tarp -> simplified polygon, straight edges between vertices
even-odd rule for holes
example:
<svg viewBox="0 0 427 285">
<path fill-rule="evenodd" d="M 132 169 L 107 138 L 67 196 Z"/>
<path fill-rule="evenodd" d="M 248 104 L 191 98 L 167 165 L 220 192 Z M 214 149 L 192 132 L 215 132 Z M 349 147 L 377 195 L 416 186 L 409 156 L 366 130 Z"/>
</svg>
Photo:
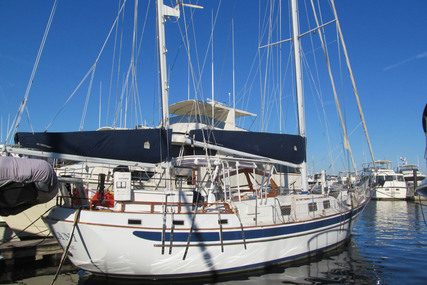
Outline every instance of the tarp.
<svg viewBox="0 0 427 285">
<path fill-rule="evenodd" d="M 16 182 L 28 183 L 35 182 L 42 182 L 46 184 L 50 187 L 54 186 L 56 183 L 56 175 L 50 164 L 43 160 L 37 159 L 22 158 L 18 157 L 6 156 L 0 156 L 0 181 L 4 181 L 8 180 Z"/>
<path fill-rule="evenodd" d="M 0 156 L 0 215 L 5 216 L 19 213 L 28 208 L 35 205 L 47 202 L 53 198 L 57 193 L 58 188 L 56 175 L 52 167 L 44 160 L 5 156 Z"/>
</svg>

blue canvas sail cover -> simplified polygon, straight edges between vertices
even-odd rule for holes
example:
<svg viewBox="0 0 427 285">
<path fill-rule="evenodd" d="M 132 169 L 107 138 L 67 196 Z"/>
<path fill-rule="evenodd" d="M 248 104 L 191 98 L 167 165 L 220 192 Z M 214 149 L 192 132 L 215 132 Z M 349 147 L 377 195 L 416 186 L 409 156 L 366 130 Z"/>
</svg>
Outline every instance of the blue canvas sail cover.
<svg viewBox="0 0 427 285">
<path fill-rule="evenodd" d="M 299 164 L 306 160 L 306 141 L 304 137 L 298 135 L 280 134 L 255 132 L 239 131 L 213 130 L 194 130 L 190 132 L 190 138 L 199 142 L 206 140 L 207 143 L 239 151 L 248 153 L 273 159 L 283 161 Z"/>
<path fill-rule="evenodd" d="M 92 157 L 150 163 L 158 163 L 166 160 L 168 153 L 168 143 L 172 134 L 164 129 L 144 129 L 122 130 L 111 129 L 113 130 L 95 131 L 65 132 L 49 133 L 17 133 L 15 136 L 15 143 L 27 148 L 36 149 L 42 151 L 65 154 Z"/>
</svg>

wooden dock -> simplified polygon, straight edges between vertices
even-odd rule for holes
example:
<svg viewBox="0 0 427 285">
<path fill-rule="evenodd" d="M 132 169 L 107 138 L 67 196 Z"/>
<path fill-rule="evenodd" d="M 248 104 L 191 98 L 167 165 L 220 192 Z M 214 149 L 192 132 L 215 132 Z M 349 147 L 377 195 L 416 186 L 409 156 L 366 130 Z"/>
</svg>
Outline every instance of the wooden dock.
<svg viewBox="0 0 427 285">
<path fill-rule="evenodd" d="M 34 258 L 35 261 L 40 260 L 46 257 L 58 254 L 62 254 L 63 250 L 54 238 L 47 238 L 43 239 L 31 240 L 18 241 L 14 241 L 6 242 L 0 245 L 0 254 L 2 259 L 8 264 L 12 264 L 18 259 L 27 258 Z"/>
</svg>

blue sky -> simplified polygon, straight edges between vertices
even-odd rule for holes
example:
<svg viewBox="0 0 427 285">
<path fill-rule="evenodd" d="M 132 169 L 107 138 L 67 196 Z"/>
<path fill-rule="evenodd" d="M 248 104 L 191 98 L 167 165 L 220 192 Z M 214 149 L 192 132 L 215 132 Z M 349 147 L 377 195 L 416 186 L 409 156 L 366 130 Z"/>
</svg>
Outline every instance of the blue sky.
<svg viewBox="0 0 427 285">
<path fill-rule="evenodd" d="M 399 1 L 336 0 L 336 5 L 376 159 L 390 159 L 396 167 L 400 156 L 406 157 L 409 163 L 418 163 L 425 173 L 425 138 L 421 125 L 421 115 L 427 100 L 427 1 L 417 0 L 403 3 Z M 204 1 L 197 2 L 205 8 L 200 10 L 185 9 L 178 23 L 183 31 L 184 19 L 188 22 L 193 11 L 195 25 L 190 27 L 190 51 L 195 70 L 203 70 L 199 86 L 191 85 L 190 96 L 202 99 L 211 98 L 211 55 L 208 49 L 211 27 L 211 16 L 220 7 L 214 33 L 215 99 L 228 104 L 232 87 L 231 19 L 234 18 L 236 106 L 258 114 L 257 119 L 240 122 L 247 128 L 254 131 L 264 130 L 279 132 L 278 98 L 268 95 L 266 101 L 274 107 L 266 107 L 264 119 L 260 114 L 260 84 L 266 77 L 255 74 L 253 63 L 257 54 L 259 26 L 269 25 L 264 18 L 265 5 L 268 1 L 256 1 Z M 53 21 L 29 96 L 28 107 L 32 127 L 37 131 L 43 131 L 92 66 L 114 21 L 119 1 L 69 1 L 59 0 Z M 23 98 L 54 1 L 0 0 L 0 94 L 1 140 L 5 139 L 8 121 L 13 119 Z M 106 46 L 95 71 L 88 109 L 84 122 L 84 130 L 93 130 L 99 127 L 99 104 L 101 96 L 101 125 L 112 125 L 115 110 L 113 106 L 120 89 L 115 85 L 124 81 L 130 60 L 134 1 L 128 1 L 125 10 L 121 64 L 119 72 L 116 55 L 111 92 L 110 86 L 115 30 Z M 316 95 L 312 95 L 309 80 L 305 80 L 305 88 L 309 168 L 318 171 L 325 169 L 337 172 L 349 165 L 339 154 L 342 148 L 336 140 L 341 137 L 328 81 L 323 87 L 324 107 L 328 115 L 330 144 L 326 135 L 326 127 L 322 125 L 322 109 Z M 125 126 L 132 127 L 138 122 L 153 126 L 159 123 L 159 101 L 153 95 L 158 94 L 157 62 L 155 46 L 154 5 L 152 0 L 148 13 L 137 70 L 138 97 L 137 108 L 130 105 Z M 178 24 L 170 19 L 167 24 L 168 66 L 170 70 L 170 104 L 187 99 L 187 58 Z M 352 99 L 348 86 L 338 93 L 345 93 L 343 104 L 351 144 L 358 168 L 370 158 Z M 49 131 L 75 131 L 79 128 L 89 83 L 90 75 L 50 127 Z M 291 85 L 283 94 L 283 128 L 288 133 L 297 133 L 294 102 Z M 144 25 L 148 0 L 139 1 L 138 42 Z M 302 46 L 309 63 L 312 54 L 319 53 L 318 43 L 312 50 L 308 39 L 308 46 Z M 293 77 L 284 62 L 281 75 L 289 81 Z M 27 116 L 23 115 L 20 131 L 29 131 Z M 283 38 L 288 37 L 288 19 L 284 19 Z M 332 168 L 327 145 L 334 150 L 331 158 L 336 162 Z M 266 94 L 277 93 L 273 87 L 266 87 Z M 327 80 L 326 70 L 321 70 L 319 77 Z M 336 78 L 337 86 L 345 85 L 346 81 Z M 271 58 L 278 56 L 277 49 L 271 49 Z M 288 57 L 287 48 L 283 47 L 283 58 Z M 276 77 L 269 75 L 267 81 L 277 81 Z M 304 3 L 300 0 L 300 9 L 304 11 Z M 331 52 L 334 40 L 330 40 Z M 121 122 L 118 114 L 117 125 Z M 121 126 L 125 121 L 122 115 Z M 268 42 L 264 37 L 262 43 Z M 117 40 L 116 53 L 119 45 Z"/>
</svg>

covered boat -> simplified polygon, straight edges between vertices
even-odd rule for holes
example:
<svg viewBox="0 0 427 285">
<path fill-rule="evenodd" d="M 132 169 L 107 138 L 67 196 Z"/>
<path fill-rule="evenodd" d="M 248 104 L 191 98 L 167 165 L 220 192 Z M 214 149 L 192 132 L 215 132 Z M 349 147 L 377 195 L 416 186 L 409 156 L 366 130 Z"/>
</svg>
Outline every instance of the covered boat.
<svg viewBox="0 0 427 285">
<path fill-rule="evenodd" d="M 48 202 L 57 194 L 58 188 L 57 178 L 55 172 L 48 162 L 38 159 L 34 159 L 6 156 L 0 156 L 0 216 L 15 215 L 35 205 Z"/>
</svg>

